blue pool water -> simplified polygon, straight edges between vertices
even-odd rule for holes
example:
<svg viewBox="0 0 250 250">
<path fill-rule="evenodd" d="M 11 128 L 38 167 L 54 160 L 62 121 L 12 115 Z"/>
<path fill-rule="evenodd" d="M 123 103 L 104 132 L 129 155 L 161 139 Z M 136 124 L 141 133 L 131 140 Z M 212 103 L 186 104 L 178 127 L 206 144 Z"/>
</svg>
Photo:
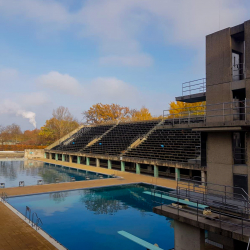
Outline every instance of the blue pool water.
<svg viewBox="0 0 250 250">
<path fill-rule="evenodd" d="M 5 183 L 5 187 L 15 187 L 19 186 L 19 181 L 24 181 L 26 186 L 37 185 L 38 180 L 43 180 L 43 183 L 46 184 L 60 182 L 70 182 L 72 177 L 74 177 L 76 181 L 82 181 L 88 179 L 111 178 L 111 176 L 83 170 L 79 170 L 63 166 L 40 162 L 36 161 L 26 160 L 24 161 L 0 161 L 0 183 Z"/>
<path fill-rule="evenodd" d="M 172 227 L 173 221 L 152 212 L 153 207 L 158 205 L 151 196 L 142 192 L 149 189 L 149 185 L 139 184 L 141 185 L 131 185 L 69 191 L 10 198 L 9 203 L 19 211 L 24 214 L 26 205 L 30 207 L 32 212 L 36 212 L 41 219 L 43 223 L 42 227 L 45 231 L 70 250 L 81 249 L 92 250 L 109 249 L 113 250 L 144 249 L 144 248 L 118 234 L 118 231 L 123 230 L 132 234 L 153 244 L 156 243 L 162 248 L 166 250 L 170 249 L 174 247 L 174 231 Z"/>
</svg>

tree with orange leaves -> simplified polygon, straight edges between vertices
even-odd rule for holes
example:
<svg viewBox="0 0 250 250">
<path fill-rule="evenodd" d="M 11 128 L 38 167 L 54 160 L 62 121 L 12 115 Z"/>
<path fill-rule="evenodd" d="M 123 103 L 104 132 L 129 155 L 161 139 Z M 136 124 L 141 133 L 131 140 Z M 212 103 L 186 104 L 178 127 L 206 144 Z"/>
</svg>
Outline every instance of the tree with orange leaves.
<svg viewBox="0 0 250 250">
<path fill-rule="evenodd" d="M 107 122 L 112 121 L 122 121 L 131 119 L 133 114 L 135 113 L 135 110 L 132 110 L 127 107 L 124 107 L 117 104 L 106 104 L 98 103 L 93 105 L 88 109 L 90 110 L 85 111 L 82 113 L 85 120 L 87 124 L 98 124 Z"/>
<path fill-rule="evenodd" d="M 175 101 L 177 102 L 172 102 L 170 103 L 170 107 L 169 114 L 170 114 L 168 118 L 172 118 L 183 117 L 193 115 L 204 115 L 206 102 L 202 102 L 190 103 Z"/>
</svg>

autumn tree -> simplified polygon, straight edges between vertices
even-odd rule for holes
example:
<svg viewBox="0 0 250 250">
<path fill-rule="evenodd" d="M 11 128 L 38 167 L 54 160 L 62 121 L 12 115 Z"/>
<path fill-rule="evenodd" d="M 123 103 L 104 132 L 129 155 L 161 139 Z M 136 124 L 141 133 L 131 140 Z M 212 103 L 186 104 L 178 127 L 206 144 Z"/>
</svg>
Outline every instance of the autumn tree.
<svg viewBox="0 0 250 250">
<path fill-rule="evenodd" d="M 40 130 L 39 135 L 43 137 L 47 140 L 47 144 L 53 143 L 54 141 L 59 139 L 65 135 L 69 133 L 75 129 L 80 125 L 76 118 L 73 117 L 73 116 L 66 107 L 61 106 L 55 110 L 53 110 L 52 117 L 52 118 L 46 121 L 45 125 L 41 127 L 41 132 Z"/>
<path fill-rule="evenodd" d="M 179 117 L 183 117 L 191 115 L 204 115 L 206 102 L 187 103 L 183 102 L 175 101 L 177 102 L 171 102 L 170 104 L 169 117 L 167 118 Z"/>
<path fill-rule="evenodd" d="M 130 110 L 128 107 L 124 107 L 117 104 L 106 104 L 98 103 L 93 105 L 88 109 L 90 110 L 85 111 L 82 113 L 85 120 L 87 124 L 98 124 L 111 121 L 119 121 L 131 119 L 133 114 L 135 111 L 134 110 Z"/>
<path fill-rule="evenodd" d="M 152 116 L 148 109 L 144 106 L 139 110 L 135 110 L 135 112 L 133 112 L 132 116 L 132 120 L 136 121 L 136 120 L 140 121 L 138 120 L 150 120 L 154 118 Z"/>
<path fill-rule="evenodd" d="M 14 124 L 9 125 L 5 127 L 1 126 L 0 129 L 0 133 L 1 143 L 3 144 L 7 142 L 16 143 L 21 140 L 22 132 L 19 125 L 12 123 Z"/>
</svg>

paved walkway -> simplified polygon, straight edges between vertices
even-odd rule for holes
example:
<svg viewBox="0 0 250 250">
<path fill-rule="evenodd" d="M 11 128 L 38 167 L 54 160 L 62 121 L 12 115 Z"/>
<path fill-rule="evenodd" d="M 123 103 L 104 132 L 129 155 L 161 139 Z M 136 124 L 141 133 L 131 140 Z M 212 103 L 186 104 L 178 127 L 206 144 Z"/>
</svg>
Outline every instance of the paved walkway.
<svg viewBox="0 0 250 250">
<path fill-rule="evenodd" d="M 10 196 L 31 194 L 66 190 L 70 190 L 84 188 L 89 188 L 93 187 L 126 184 L 141 182 L 163 186 L 171 188 L 175 188 L 177 183 L 173 180 L 170 180 L 143 175 L 139 175 L 131 173 L 97 167 L 82 165 L 74 163 L 63 162 L 59 161 L 44 159 L 43 161 L 50 163 L 54 163 L 67 166 L 111 175 L 112 173 L 123 178 L 121 179 L 115 178 L 84 181 L 43 185 L 30 186 L 13 188 L 0 189 L 5 192 Z M 39 234 L 16 215 L 1 203 L 0 204 L 0 220 L 1 224 L 0 229 L 0 250 L 7 250 L 52 249 L 56 249 Z"/>
<path fill-rule="evenodd" d="M 44 249 L 52 250 L 57 249 L 52 245 L 39 234 L 35 230 L 29 226 L 15 214 L 2 203 L 0 201 L 0 224 L 1 222 L 0 229 L 0 250 L 30 250 Z"/>
</svg>

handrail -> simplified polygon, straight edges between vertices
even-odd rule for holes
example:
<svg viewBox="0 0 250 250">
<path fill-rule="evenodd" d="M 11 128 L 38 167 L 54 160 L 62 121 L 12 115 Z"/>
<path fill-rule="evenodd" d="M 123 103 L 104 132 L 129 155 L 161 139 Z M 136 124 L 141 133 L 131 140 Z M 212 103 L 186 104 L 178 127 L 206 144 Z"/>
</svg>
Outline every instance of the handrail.
<svg viewBox="0 0 250 250">
<path fill-rule="evenodd" d="M 7 202 L 8 195 L 4 192 L 2 192 L 1 196 L 2 202 Z"/>
<path fill-rule="evenodd" d="M 204 124 L 206 122 L 208 117 L 223 117 L 222 121 L 225 122 L 225 118 L 232 116 L 233 120 L 247 120 L 247 114 L 250 114 L 250 100 L 245 98 L 245 100 L 234 100 L 233 102 L 229 102 L 210 104 L 190 107 L 186 107 L 173 109 L 163 110 L 163 120 L 168 121 L 168 120 L 174 123 L 174 121 L 179 121 L 180 124 L 183 119 L 187 119 L 188 123 L 190 123 L 190 121 L 194 122 L 196 121 L 191 119 L 196 117 L 203 120 Z"/>
<path fill-rule="evenodd" d="M 225 194 L 224 197 L 226 194 L 230 194 L 233 196 L 235 195 L 242 196 L 242 197 L 244 200 L 249 202 L 250 201 L 250 197 L 243 188 L 230 186 L 226 185 L 218 184 L 207 182 L 193 180 L 182 178 L 178 180 L 177 181 L 177 189 L 179 186 L 180 181 L 181 183 L 181 185 L 188 185 L 188 187 L 190 183 L 194 183 L 200 185 L 204 185 L 203 188 L 206 187 L 206 193 L 208 190 L 220 192 Z M 241 195 L 237 193 L 233 192 L 229 192 L 228 193 L 227 188 L 231 188 L 233 190 L 238 190 L 244 193 L 244 195 Z M 208 188 L 208 185 L 212 186 L 216 186 L 223 187 L 224 189 L 224 191 L 223 191 L 216 189 Z"/>
<path fill-rule="evenodd" d="M 203 192 L 203 196 L 202 199 L 198 199 L 200 198 L 194 195 L 191 198 L 191 196 L 187 196 L 188 192 L 186 192 L 186 195 L 184 195 L 178 192 L 178 190 L 176 190 L 176 194 L 170 191 L 155 190 L 154 188 L 152 193 L 152 189 L 150 189 L 151 193 L 151 196 L 153 193 L 155 198 L 155 194 L 156 192 L 161 194 L 161 199 L 163 199 L 162 196 L 162 194 L 166 194 L 165 195 L 170 197 L 184 200 L 188 198 L 189 197 L 190 201 L 195 202 L 199 201 L 199 204 L 210 206 L 210 203 L 215 200 L 208 198 Z M 231 206 L 230 211 L 232 211 L 238 214 L 240 214 L 244 212 L 244 214 L 250 214 L 249 207 L 248 205 L 243 206 L 238 204 L 239 205 L 235 206 L 237 205 L 230 203 L 225 204 Z M 236 209 L 233 207 L 237 207 Z"/>
<path fill-rule="evenodd" d="M 199 79 L 187 82 L 182 83 L 182 96 L 186 95 L 188 93 L 189 95 L 197 93 L 201 93 L 206 91 L 206 78 L 203 78 Z M 196 87 L 197 86 L 199 87 Z"/>
</svg>

